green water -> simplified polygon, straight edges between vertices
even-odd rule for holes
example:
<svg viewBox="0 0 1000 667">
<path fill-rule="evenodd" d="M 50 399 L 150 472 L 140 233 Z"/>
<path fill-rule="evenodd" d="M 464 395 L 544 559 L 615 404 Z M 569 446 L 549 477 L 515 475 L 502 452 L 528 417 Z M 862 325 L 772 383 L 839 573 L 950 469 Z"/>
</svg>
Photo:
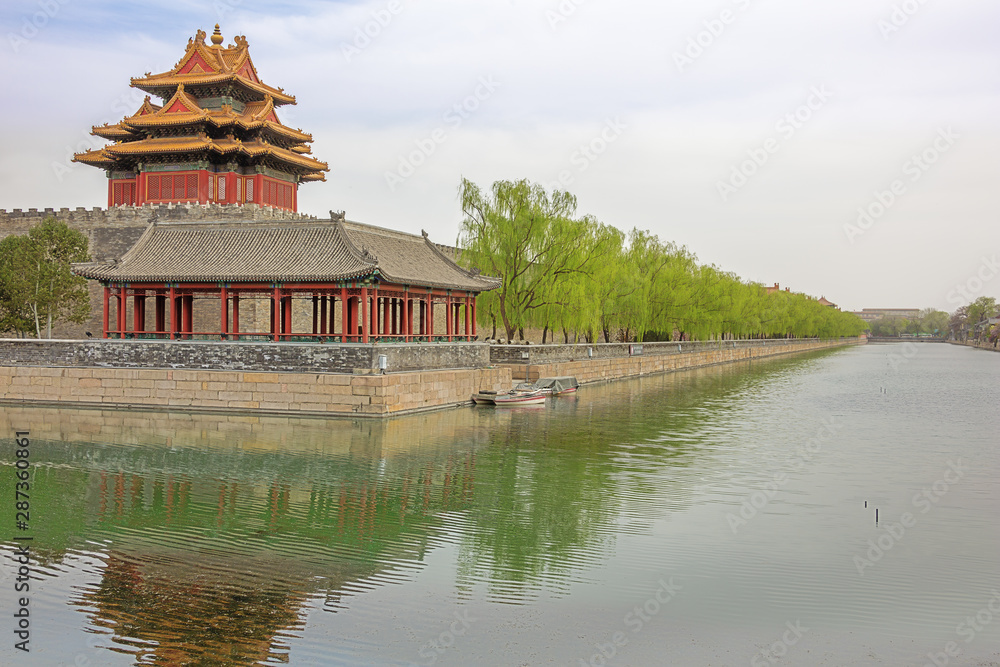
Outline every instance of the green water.
<svg viewBox="0 0 1000 667">
<path fill-rule="evenodd" d="M 461 408 L 379 422 L 0 407 L 0 508 L 2 664 L 73 665 L 868 665 L 991 665 L 1000 658 L 1000 571 L 998 425 L 1000 355 L 942 344 L 876 345 L 585 387 L 574 397 L 521 408 Z M 13 430 L 31 430 L 31 528 L 34 577 L 31 582 L 31 654 L 14 650 Z"/>
</svg>

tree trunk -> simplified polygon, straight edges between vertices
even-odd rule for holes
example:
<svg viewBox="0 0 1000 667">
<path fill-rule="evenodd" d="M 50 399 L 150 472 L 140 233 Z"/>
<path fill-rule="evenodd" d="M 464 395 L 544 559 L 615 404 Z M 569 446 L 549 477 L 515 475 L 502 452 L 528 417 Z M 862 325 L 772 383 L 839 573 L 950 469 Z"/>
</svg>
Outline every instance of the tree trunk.
<svg viewBox="0 0 1000 667">
<path fill-rule="evenodd" d="M 550 325 L 546 324 L 543 329 L 543 334 L 542 341 L 541 341 L 543 345 L 546 344 L 549 326 Z"/>
<path fill-rule="evenodd" d="M 564 327 L 563 326 L 562 332 L 563 330 L 564 338 L 564 344 L 568 344 L 569 342 L 568 330 Z"/>
<path fill-rule="evenodd" d="M 47 317 L 47 333 L 46 338 L 51 340 L 52 336 L 51 334 L 52 326 L 52 311 L 53 305 L 51 302 L 49 305 Z M 53 297 L 51 296 L 54 291 L 54 278 L 50 282 L 50 299 Z"/>
<path fill-rule="evenodd" d="M 510 323 L 506 313 L 505 303 L 502 298 L 500 301 L 500 313 L 504 328 L 506 330 L 507 340 L 508 344 L 512 342 L 516 327 Z"/>
<path fill-rule="evenodd" d="M 40 322 L 38 313 L 37 304 L 31 305 L 31 308 L 35 325 L 36 335 L 36 339 L 41 339 Z"/>
</svg>

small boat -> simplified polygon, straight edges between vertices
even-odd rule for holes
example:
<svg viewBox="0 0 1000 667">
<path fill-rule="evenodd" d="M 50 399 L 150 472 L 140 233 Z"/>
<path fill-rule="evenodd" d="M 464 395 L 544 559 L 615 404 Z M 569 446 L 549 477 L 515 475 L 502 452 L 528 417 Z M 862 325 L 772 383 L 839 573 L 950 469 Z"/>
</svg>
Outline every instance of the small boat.
<svg viewBox="0 0 1000 667">
<path fill-rule="evenodd" d="M 547 395 L 540 390 L 529 391 L 517 390 L 510 391 L 512 392 L 501 394 L 496 394 L 494 398 L 494 404 L 497 406 L 503 406 L 526 405 L 544 403 Z"/>
<path fill-rule="evenodd" d="M 491 390 L 485 390 L 473 395 L 472 398 L 473 402 L 478 405 L 493 405 L 498 394 L 498 392 Z"/>
<path fill-rule="evenodd" d="M 561 377 L 542 378 L 535 382 L 533 386 L 544 393 L 553 396 L 559 396 L 574 393 L 578 390 L 579 384 L 576 378 L 571 376 L 559 376 Z"/>
</svg>

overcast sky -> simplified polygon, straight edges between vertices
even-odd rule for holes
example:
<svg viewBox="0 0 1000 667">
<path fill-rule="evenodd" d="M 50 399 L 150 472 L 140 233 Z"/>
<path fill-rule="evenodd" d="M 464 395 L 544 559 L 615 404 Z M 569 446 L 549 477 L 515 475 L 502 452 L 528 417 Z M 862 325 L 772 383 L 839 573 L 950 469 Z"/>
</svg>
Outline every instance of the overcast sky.
<svg viewBox="0 0 1000 667">
<path fill-rule="evenodd" d="M 525 178 L 577 194 L 580 212 L 627 231 L 635 226 L 690 248 L 701 260 L 755 281 L 826 297 L 844 307 L 934 307 L 951 311 L 971 297 L 1000 295 L 1000 209 L 997 184 L 1000 147 L 1000 4 L 993 0 L 617 0 L 378 0 L 371 2 L 216 0 L 149 0 L 133 3 L 80 0 L 5 0 L 0 8 L 5 37 L 0 49 L 5 95 L 0 173 L 0 208 L 105 206 L 107 180 L 100 170 L 68 162 L 69 153 L 91 146 L 90 126 L 119 120 L 139 107 L 144 94 L 128 87 L 129 77 L 171 69 L 196 31 L 220 23 L 227 43 L 245 33 L 262 80 L 297 96 L 298 105 L 279 110 L 281 121 L 314 134 L 313 154 L 331 166 L 325 183 L 305 184 L 300 191 L 300 211 L 320 215 L 343 209 L 351 219 L 418 233 L 425 228 L 437 242 L 455 243 L 461 218 L 457 189 L 462 175 L 486 187 L 495 180 Z"/>
</svg>

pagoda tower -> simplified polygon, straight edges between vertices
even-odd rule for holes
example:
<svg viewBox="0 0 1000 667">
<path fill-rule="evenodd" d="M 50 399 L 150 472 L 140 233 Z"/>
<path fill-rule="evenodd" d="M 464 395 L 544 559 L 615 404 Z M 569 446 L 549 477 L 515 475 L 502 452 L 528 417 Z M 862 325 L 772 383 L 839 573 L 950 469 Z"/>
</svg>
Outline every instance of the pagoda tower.
<svg viewBox="0 0 1000 667">
<path fill-rule="evenodd" d="M 199 30 L 172 71 L 131 79 L 131 86 L 149 93 L 140 108 L 114 125 L 93 126 L 91 133 L 114 142 L 104 147 L 74 155 L 75 161 L 104 169 L 108 176 L 108 206 L 180 203 L 256 204 L 297 212 L 298 185 L 304 181 L 324 180 L 328 165 L 311 156 L 312 135 L 281 124 L 275 111 L 280 105 L 295 104 L 295 97 L 261 82 L 250 56 L 246 37 L 235 36 L 236 45 L 225 46 L 218 24 L 207 46 L 205 32 Z M 164 100 L 160 105 L 152 103 L 150 95 Z"/>
</svg>

